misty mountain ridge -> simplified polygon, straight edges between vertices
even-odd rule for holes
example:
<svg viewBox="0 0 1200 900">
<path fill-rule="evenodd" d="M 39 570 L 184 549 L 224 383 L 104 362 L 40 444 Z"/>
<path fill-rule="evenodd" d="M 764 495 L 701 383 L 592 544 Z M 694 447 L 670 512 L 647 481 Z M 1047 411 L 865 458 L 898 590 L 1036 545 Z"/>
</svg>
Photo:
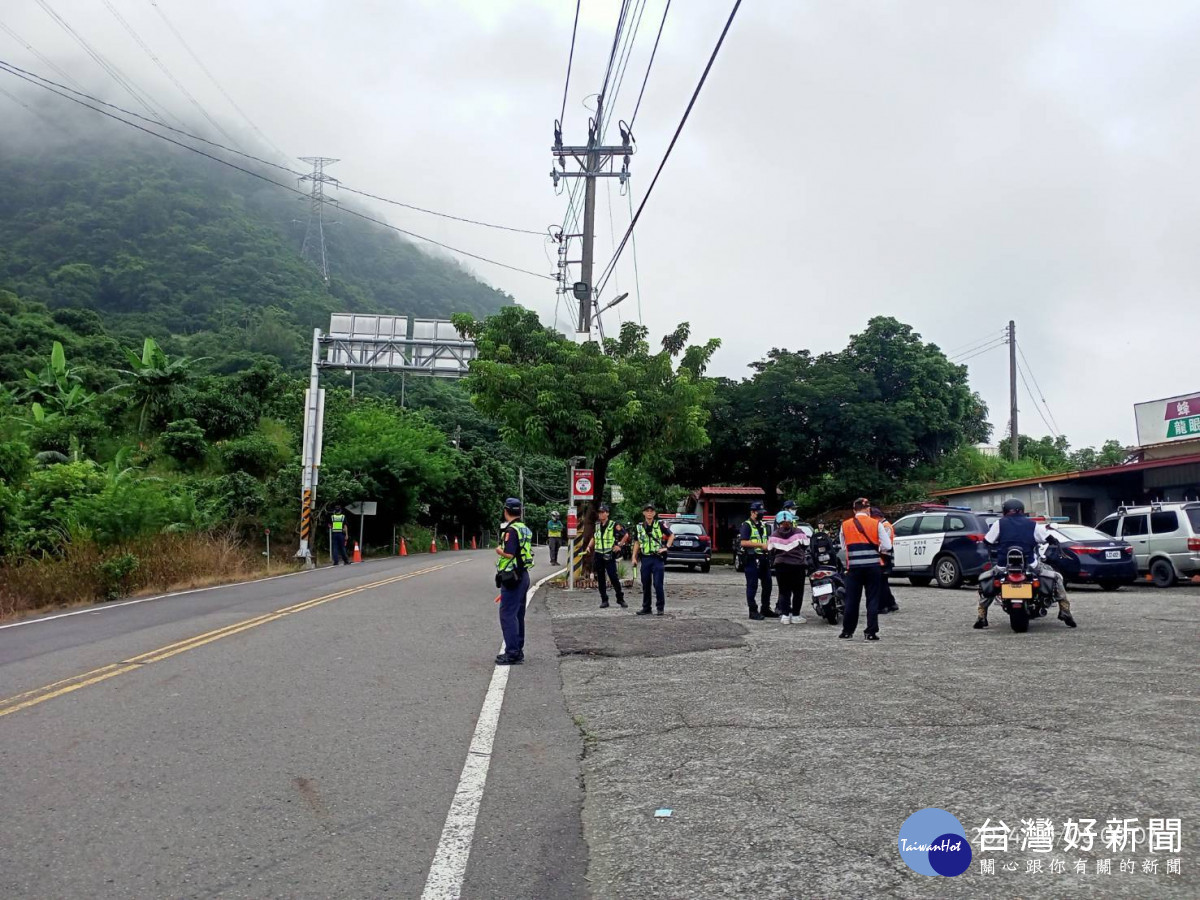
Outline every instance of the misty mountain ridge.
<svg viewBox="0 0 1200 900">
<path fill-rule="evenodd" d="M 331 312 L 360 312 L 444 318 L 458 311 L 483 317 L 514 301 L 508 294 L 490 287 L 451 258 L 431 255 L 387 228 L 327 207 L 326 239 L 330 280 L 327 286 L 314 265 L 300 256 L 309 203 L 294 193 L 81 110 L 68 115 L 55 106 L 46 112 L 21 110 L 0 98 L 7 127 L 0 134 L 0 178 L 7 187 L 0 195 L 0 288 L 51 308 L 88 308 L 102 316 L 107 330 L 136 344 L 147 334 L 184 353 L 222 357 L 228 367 L 264 354 L 293 367 L 309 358 L 312 327 L 327 327 Z M 207 147 L 202 149 L 279 183 L 289 184 L 289 174 Z"/>
</svg>

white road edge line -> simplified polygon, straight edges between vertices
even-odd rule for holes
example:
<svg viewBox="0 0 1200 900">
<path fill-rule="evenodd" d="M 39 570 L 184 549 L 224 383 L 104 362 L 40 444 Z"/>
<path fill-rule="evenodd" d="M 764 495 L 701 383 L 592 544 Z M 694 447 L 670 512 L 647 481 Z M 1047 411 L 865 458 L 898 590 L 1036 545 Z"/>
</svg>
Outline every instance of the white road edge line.
<svg viewBox="0 0 1200 900">
<path fill-rule="evenodd" d="M 460 900 L 476 824 L 488 773 L 497 726 L 511 667 L 497 665 L 492 674 L 462 772 L 450 807 L 420 900 Z M 530 589 L 526 603 L 527 608 L 537 590 L 548 581 L 566 570 L 560 569 L 543 578 Z"/>
<path fill-rule="evenodd" d="M 314 569 L 306 569 L 262 578 L 181 591 L 112 603 L 101 603 L 71 611 L 51 615 L 34 617 L 11 623 L 0 625 L 0 630 L 42 623 L 58 619 L 80 615 L 101 613 L 110 610 L 153 601 L 173 598 L 197 593 L 262 583 L 300 575 L 311 574 L 331 567 L 321 566 Z M 400 558 L 398 557 L 387 557 L 367 560 L 357 565 Z"/>
</svg>

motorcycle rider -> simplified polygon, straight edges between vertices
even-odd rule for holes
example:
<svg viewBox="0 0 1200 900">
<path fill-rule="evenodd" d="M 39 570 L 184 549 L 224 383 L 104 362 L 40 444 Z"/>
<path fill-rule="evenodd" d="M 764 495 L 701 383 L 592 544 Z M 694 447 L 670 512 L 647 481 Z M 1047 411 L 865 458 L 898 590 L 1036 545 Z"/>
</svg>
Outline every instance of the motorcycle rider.
<svg viewBox="0 0 1200 900">
<path fill-rule="evenodd" d="M 1058 618 L 1073 629 L 1077 625 L 1070 612 L 1070 604 L 1061 575 L 1038 558 L 1038 547 L 1049 542 L 1051 534 L 1045 524 L 1035 522 L 1027 516 L 1023 502 L 1016 499 L 1010 499 L 1003 504 L 1003 517 L 994 522 L 985 537 L 986 542 L 995 546 L 998 562 L 1004 561 L 1010 549 L 1020 549 L 1031 567 L 1042 581 L 1049 584 L 1059 607 Z M 999 571 L 999 565 L 980 579 L 980 600 L 977 611 L 978 617 L 973 627 L 979 629 L 988 627 L 987 610 L 996 594 L 995 578 Z"/>
</svg>

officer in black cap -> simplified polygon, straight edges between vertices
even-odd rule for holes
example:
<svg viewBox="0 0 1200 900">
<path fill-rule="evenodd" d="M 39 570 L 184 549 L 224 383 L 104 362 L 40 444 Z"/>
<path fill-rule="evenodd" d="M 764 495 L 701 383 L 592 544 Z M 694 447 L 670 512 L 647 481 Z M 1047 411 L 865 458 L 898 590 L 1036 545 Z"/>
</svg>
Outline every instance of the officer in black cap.
<svg viewBox="0 0 1200 900">
<path fill-rule="evenodd" d="M 621 548 L 628 540 L 628 534 L 620 524 L 611 520 L 609 505 L 601 504 L 598 508 L 598 518 L 592 538 L 589 542 L 585 552 L 594 552 L 593 566 L 601 599 L 600 608 L 609 608 L 606 584 L 606 576 L 611 582 L 615 592 L 617 604 L 623 608 L 627 607 L 617 569 L 617 557 Z"/>
<path fill-rule="evenodd" d="M 765 507 L 761 501 L 755 501 L 750 505 L 750 518 L 741 525 L 739 546 L 743 559 L 743 569 L 746 580 L 746 596 L 750 619 L 779 618 L 780 614 L 771 608 L 772 583 L 769 558 L 767 549 L 770 530 L 762 520 Z M 756 599 L 761 582 L 760 607 L 756 608 Z"/>
<path fill-rule="evenodd" d="M 518 498 L 508 498 L 504 505 L 504 523 L 497 548 L 496 585 L 500 590 L 499 618 L 505 646 L 503 651 L 495 659 L 496 665 L 517 665 L 524 661 L 524 651 L 526 600 L 530 584 L 529 570 L 534 564 L 531 530 L 521 521 L 522 505 Z"/>
<path fill-rule="evenodd" d="M 636 523 L 633 556 L 634 565 L 640 565 L 643 598 L 642 609 L 636 614 L 642 616 L 651 615 L 651 590 L 652 584 L 656 597 L 656 614 L 662 616 L 665 611 L 665 591 L 664 586 L 665 556 L 675 537 L 657 515 L 655 504 L 647 501 L 643 508 L 643 521 Z"/>
</svg>

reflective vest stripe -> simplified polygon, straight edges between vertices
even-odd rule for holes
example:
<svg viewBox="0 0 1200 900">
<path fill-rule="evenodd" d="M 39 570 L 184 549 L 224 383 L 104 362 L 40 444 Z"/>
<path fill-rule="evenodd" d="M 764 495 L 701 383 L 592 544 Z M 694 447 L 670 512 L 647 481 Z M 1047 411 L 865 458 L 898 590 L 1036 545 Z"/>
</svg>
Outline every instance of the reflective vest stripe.
<svg viewBox="0 0 1200 900">
<path fill-rule="evenodd" d="M 595 534 L 595 551 L 602 553 L 606 553 L 612 550 L 615 544 L 615 535 L 616 523 L 610 520 L 606 525 L 597 522 Z"/>
<path fill-rule="evenodd" d="M 334 533 L 344 531 L 345 520 L 345 516 L 341 514 L 336 514 L 331 517 L 331 526 Z"/>
<path fill-rule="evenodd" d="M 638 523 L 637 528 L 638 541 L 641 546 L 642 552 L 656 553 L 664 544 L 661 522 L 656 518 L 650 529 L 646 528 L 644 522 Z"/>
<path fill-rule="evenodd" d="M 842 544 L 846 548 L 848 568 L 866 568 L 880 565 L 879 538 L 880 521 L 868 516 L 857 516 L 845 521 L 842 526 Z M 861 524 L 862 531 L 858 530 Z"/>
<path fill-rule="evenodd" d="M 767 543 L 769 536 L 769 532 L 766 527 L 765 523 L 757 523 L 747 520 L 744 524 L 748 525 L 750 534 L 749 540 L 756 542 Z M 762 548 L 742 548 L 746 553 L 763 554 L 767 551 Z"/>
<path fill-rule="evenodd" d="M 518 541 L 518 556 L 512 558 L 499 556 L 496 563 L 497 570 L 503 572 L 515 568 L 519 571 L 524 571 L 534 566 L 534 560 L 532 548 L 532 531 L 520 521 L 515 521 L 508 526 L 517 533 Z M 504 535 L 508 527 L 502 534 L 502 543 L 505 539 Z"/>
</svg>

